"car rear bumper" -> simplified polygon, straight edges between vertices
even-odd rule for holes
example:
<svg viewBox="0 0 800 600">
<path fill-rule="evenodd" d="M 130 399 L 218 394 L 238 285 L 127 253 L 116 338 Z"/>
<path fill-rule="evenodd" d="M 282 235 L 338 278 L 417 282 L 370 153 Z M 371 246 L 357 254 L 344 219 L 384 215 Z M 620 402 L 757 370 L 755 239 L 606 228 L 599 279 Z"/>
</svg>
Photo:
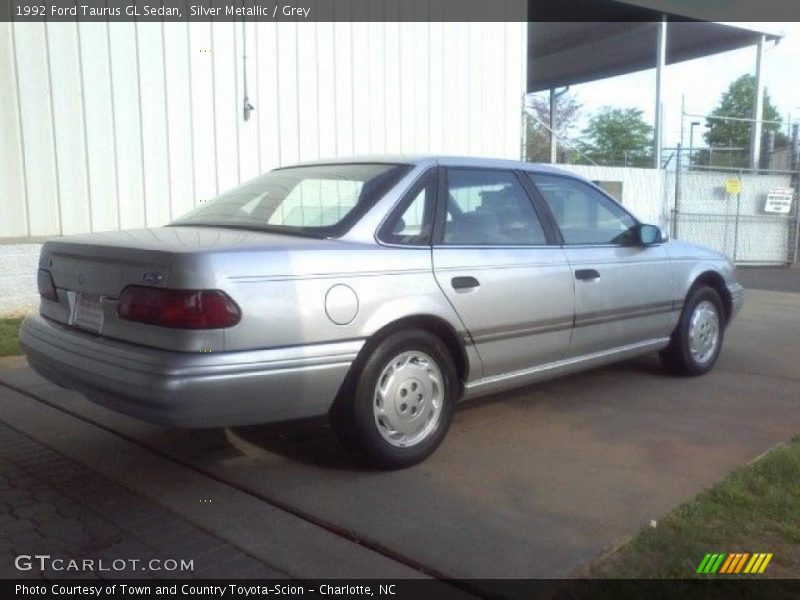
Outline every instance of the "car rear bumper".
<svg viewBox="0 0 800 600">
<path fill-rule="evenodd" d="M 329 411 L 348 370 L 364 343 L 360 340 L 251 351 L 211 353 L 185 353 L 160 350 L 108 339 L 85 333 L 38 316 L 25 318 L 20 335 L 21 345 L 33 369 L 54 383 L 80 392 L 93 401 L 120 412 L 152 422 L 187 427 L 210 427 L 264 423 L 322 415 Z"/>
</svg>

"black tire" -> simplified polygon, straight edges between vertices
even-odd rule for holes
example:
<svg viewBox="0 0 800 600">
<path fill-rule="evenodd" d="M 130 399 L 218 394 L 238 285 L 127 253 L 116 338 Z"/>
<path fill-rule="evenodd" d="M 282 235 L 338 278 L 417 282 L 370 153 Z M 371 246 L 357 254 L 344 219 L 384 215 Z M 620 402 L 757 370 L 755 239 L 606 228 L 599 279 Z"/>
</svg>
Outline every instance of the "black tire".
<svg viewBox="0 0 800 600">
<path fill-rule="evenodd" d="M 665 368 L 674 373 L 685 376 L 698 376 L 709 372 L 714 366 L 719 356 L 723 342 L 726 322 L 724 307 L 719 295 L 714 289 L 706 285 L 699 285 L 691 289 L 684 304 L 679 322 L 671 337 L 669 345 L 660 352 L 661 361 Z M 712 354 L 700 361 L 693 354 L 690 347 L 690 336 L 691 320 L 696 308 L 704 302 L 710 302 L 716 310 L 718 317 L 718 341 Z"/>
<path fill-rule="evenodd" d="M 459 390 L 458 378 L 453 359 L 444 343 L 436 336 L 420 329 L 411 329 L 391 334 L 370 351 L 363 363 L 358 365 L 330 412 L 331 427 L 343 444 L 358 451 L 373 465 L 386 469 L 397 469 L 417 464 L 429 456 L 442 442 L 450 426 Z M 402 447 L 390 443 L 380 431 L 374 409 L 377 380 L 394 359 L 406 352 L 420 352 L 434 361 L 441 374 L 441 403 L 435 427 L 425 438 L 410 446 Z"/>
</svg>

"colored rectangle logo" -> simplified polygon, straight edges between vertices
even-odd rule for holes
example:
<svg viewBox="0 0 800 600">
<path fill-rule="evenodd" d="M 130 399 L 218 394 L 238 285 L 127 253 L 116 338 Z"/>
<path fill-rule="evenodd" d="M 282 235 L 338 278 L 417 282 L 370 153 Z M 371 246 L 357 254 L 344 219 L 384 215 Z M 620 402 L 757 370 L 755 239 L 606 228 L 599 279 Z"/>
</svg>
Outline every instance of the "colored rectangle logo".
<svg viewBox="0 0 800 600">
<path fill-rule="evenodd" d="M 734 553 L 707 553 L 703 558 L 697 568 L 696 574 L 763 574 L 772 558 L 773 553 L 759 553 L 738 552 Z"/>
</svg>

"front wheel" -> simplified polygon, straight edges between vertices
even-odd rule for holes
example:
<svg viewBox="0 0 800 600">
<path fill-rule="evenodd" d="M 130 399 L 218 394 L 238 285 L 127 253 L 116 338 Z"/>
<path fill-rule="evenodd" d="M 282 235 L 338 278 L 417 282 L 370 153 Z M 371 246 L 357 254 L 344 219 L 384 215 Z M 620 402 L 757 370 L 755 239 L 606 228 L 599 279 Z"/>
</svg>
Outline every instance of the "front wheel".
<svg viewBox="0 0 800 600">
<path fill-rule="evenodd" d="M 439 338 L 423 330 L 410 330 L 394 333 L 381 342 L 364 363 L 353 389 L 340 398 L 331 413 L 331 421 L 335 432 L 347 444 L 355 447 L 374 463 L 384 468 L 402 468 L 418 463 L 431 454 L 443 440 L 451 423 L 458 388 L 456 371 L 450 353 Z"/>
<path fill-rule="evenodd" d="M 669 346 L 660 353 L 662 363 L 670 370 L 681 375 L 692 376 L 702 375 L 710 371 L 716 362 L 723 342 L 725 321 L 723 305 L 718 293 L 709 286 L 701 285 L 692 290 L 685 303 L 679 323 L 672 335 Z"/>
</svg>

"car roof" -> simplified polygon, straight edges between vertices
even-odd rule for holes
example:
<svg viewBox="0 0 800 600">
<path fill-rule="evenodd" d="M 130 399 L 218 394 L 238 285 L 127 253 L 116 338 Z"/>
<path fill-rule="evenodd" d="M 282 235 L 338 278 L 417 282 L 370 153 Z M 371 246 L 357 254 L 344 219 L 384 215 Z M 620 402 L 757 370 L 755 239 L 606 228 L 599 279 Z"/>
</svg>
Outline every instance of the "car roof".
<svg viewBox="0 0 800 600">
<path fill-rule="evenodd" d="M 419 155 L 384 154 L 380 155 L 364 155 L 340 157 L 307 161 L 291 165 L 286 165 L 281 168 L 289 168 L 293 166 L 303 166 L 333 164 L 364 163 L 376 163 L 417 165 L 436 165 L 458 167 L 475 167 L 523 170 L 534 172 L 559 174 L 579 179 L 585 179 L 574 173 L 545 164 L 527 162 L 505 159 L 450 155 Z"/>
</svg>

